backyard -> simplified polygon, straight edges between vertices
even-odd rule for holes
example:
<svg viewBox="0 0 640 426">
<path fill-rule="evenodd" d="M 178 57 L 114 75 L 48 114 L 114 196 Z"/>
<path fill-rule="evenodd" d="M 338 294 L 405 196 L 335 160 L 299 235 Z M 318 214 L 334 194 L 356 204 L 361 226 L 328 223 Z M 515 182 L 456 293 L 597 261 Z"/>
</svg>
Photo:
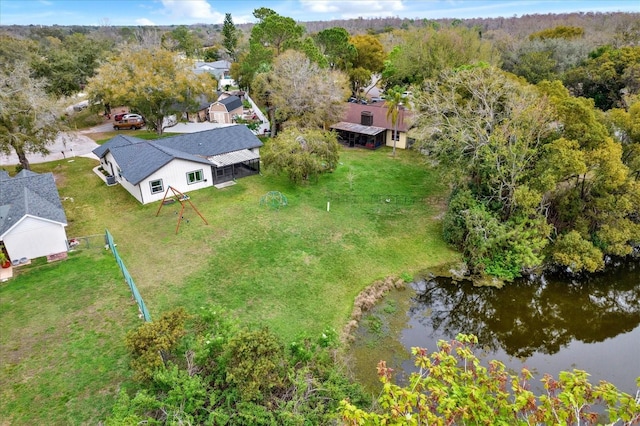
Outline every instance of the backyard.
<svg viewBox="0 0 640 426">
<path fill-rule="evenodd" d="M 179 232 L 175 234 L 180 203 L 163 206 L 156 218 L 159 203 L 142 206 L 120 186 L 107 187 L 91 170 L 98 162 L 84 158 L 33 165 L 34 172 L 54 172 L 69 224 L 67 231 L 69 239 L 100 234 L 108 228 L 153 318 L 179 305 L 193 311 L 208 303 L 226 308 L 247 324 L 268 326 L 288 342 L 303 333 L 314 336 L 328 326 L 340 331 L 350 315 L 355 295 L 372 282 L 390 275 L 410 274 L 459 259 L 442 241 L 439 218 L 447 191 L 436 174 L 423 165 L 417 153 L 401 150 L 394 159 L 387 148 L 376 151 L 342 150 L 338 169 L 310 184 L 296 188 L 283 176 L 260 175 L 238 180 L 236 185 L 220 190 L 211 188 L 189 193 L 191 202 L 208 221 L 207 225 L 187 203 Z M 0 375 L 0 423 L 95 423 L 106 416 L 119 386 L 128 379 L 127 358 L 122 337 L 140 322 L 138 313 L 111 255 L 101 247 L 79 250 L 66 261 L 50 265 L 36 265 L 0 287 L 0 357 L 3 365 Z M 260 204 L 260 198 L 270 191 L 280 191 L 288 198 L 288 205 L 277 210 Z"/>
</svg>

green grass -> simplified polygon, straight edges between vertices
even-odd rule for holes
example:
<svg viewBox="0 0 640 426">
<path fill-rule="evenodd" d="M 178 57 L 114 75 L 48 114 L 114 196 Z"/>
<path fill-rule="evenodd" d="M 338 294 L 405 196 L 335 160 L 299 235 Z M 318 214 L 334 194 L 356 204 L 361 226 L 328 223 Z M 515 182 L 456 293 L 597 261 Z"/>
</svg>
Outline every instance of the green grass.
<svg viewBox="0 0 640 426">
<path fill-rule="evenodd" d="M 0 336 L 0 424 L 66 424 L 97 423 L 108 411 L 122 382 L 128 379 L 127 359 L 123 341 L 127 330 L 139 324 L 136 305 L 131 303 L 129 292 L 111 255 L 100 250 L 92 253 L 74 254 L 68 260 L 49 265 L 34 266 L 0 287 L 0 322 L 2 329 Z"/>
<path fill-rule="evenodd" d="M 68 126 L 73 130 L 85 128 L 90 127 L 104 123 L 104 117 L 100 115 L 95 111 L 90 108 L 86 108 L 81 111 L 74 111 L 68 115 Z"/>
<path fill-rule="evenodd" d="M 240 179 L 236 185 L 221 190 L 210 188 L 190 193 L 191 201 L 207 220 L 207 224 L 187 205 L 179 232 L 175 234 L 179 204 L 163 206 L 156 218 L 159 203 L 142 206 L 120 186 L 107 187 L 90 169 L 98 163 L 84 158 L 33 166 L 34 171 L 54 171 L 63 201 L 69 223 L 69 238 L 102 233 L 109 228 L 153 318 L 180 305 L 192 311 L 205 304 L 216 304 L 233 311 L 244 323 L 267 325 L 288 342 L 302 333 L 319 335 L 326 326 L 340 330 L 349 317 L 355 295 L 372 282 L 389 275 L 409 274 L 458 259 L 442 240 L 439 220 L 444 190 L 437 175 L 422 165 L 416 153 L 400 151 L 394 159 L 387 148 L 377 151 L 343 150 L 338 170 L 307 186 L 295 187 L 285 177 L 265 175 Z M 29 398 L 46 398 L 56 424 L 103 417 L 120 378 L 127 374 L 121 336 L 137 322 L 137 312 L 132 313 L 127 288 L 109 260 L 100 258 L 95 268 L 88 267 L 83 253 L 68 261 L 33 272 L 31 287 L 51 288 L 7 304 L 8 292 L 25 287 L 22 276 L 0 287 L 0 319 L 2 330 L 30 328 L 12 313 L 15 306 L 25 312 L 32 306 L 50 306 L 52 310 L 45 322 L 59 331 L 70 325 L 68 315 L 91 317 L 93 309 L 82 303 L 62 309 L 82 287 L 101 304 L 111 303 L 121 311 L 112 314 L 119 331 L 99 338 L 86 329 L 62 336 L 48 357 L 69 361 L 69 365 L 52 365 L 50 371 L 59 375 L 57 391 L 41 392 L 41 375 L 35 374 L 26 382 L 12 371 L 3 370 L 0 381 L 4 388 L 23 387 L 2 397 L 0 413 L 20 413 L 15 424 L 39 422 L 46 414 L 30 413 Z M 65 376 L 82 366 L 75 358 L 87 348 L 95 356 L 105 345 L 110 348 L 106 372 L 93 368 L 93 380 L 110 382 L 95 405 L 88 401 L 86 416 L 70 417 L 68 404 L 86 392 L 74 383 L 75 376 Z M 327 192 L 370 194 L 406 195 L 426 199 L 411 206 L 397 206 L 392 203 L 358 204 L 333 201 L 327 213 Z M 277 211 L 259 205 L 260 197 L 269 191 L 280 191 L 288 197 L 289 205 Z M 13 363 L 11 369 L 39 371 L 41 367 L 27 358 Z M 2 346 L 18 347 L 22 331 L 11 332 Z M 78 286 L 77 281 L 84 275 L 96 281 L 96 287 Z M 91 339 L 80 345 L 74 339 Z M 40 329 L 37 340 L 45 337 Z"/>
</svg>

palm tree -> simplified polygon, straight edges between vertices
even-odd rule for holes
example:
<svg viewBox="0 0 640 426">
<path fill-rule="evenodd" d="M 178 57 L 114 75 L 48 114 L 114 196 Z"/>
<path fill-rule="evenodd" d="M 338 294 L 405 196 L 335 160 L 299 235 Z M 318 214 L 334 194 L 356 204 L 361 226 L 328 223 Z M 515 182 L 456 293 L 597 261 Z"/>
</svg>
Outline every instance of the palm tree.
<svg viewBox="0 0 640 426">
<path fill-rule="evenodd" d="M 385 104 L 387 108 L 386 118 L 391 121 L 394 131 L 392 136 L 393 140 L 393 149 L 392 154 L 395 158 L 396 150 L 396 142 L 398 138 L 398 124 L 399 112 L 401 108 L 406 100 L 403 89 L 396 86 L 392 89 L 386 92 L 385 99 Z"/>
</svg>

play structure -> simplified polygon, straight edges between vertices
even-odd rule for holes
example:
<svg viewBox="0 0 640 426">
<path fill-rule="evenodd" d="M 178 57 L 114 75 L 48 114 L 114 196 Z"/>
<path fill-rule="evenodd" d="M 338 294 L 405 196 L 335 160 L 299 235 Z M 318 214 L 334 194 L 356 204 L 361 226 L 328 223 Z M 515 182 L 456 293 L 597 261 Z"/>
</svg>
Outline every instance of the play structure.
<svg viewBox="0 0 640 426">
<path fill-rule="evenodd" d="M 156 217 L 158 216 L 163 206 L 173 204 L 178 201 L 181 205 L 180 213 L 176 212 L 178 216 L 178 220 L 175 233 L 177 234 L 182 220 L 184 218 L 183 214 L 185 209 L 185 203 L 188 203 L 195 212 L 201 217 L 205 224 L 209 224 L 206 220 L 193 204 L 190 200 L 190 198 L 188 195 L 184 194 L 171 186 L 168 186 L 162 201 L 157 212 Z M 171 190 L 172 194 L 168 195 Z"/>
<path fill-rule="evenodd" d="M 288 201 L 285 195 L 278 191 L 271 191 L 263 195 L 260 199 L 260 205 L 267 206 L 275 210 L 279 210 L 280 208 L 288 205 Z"/>
</svg>

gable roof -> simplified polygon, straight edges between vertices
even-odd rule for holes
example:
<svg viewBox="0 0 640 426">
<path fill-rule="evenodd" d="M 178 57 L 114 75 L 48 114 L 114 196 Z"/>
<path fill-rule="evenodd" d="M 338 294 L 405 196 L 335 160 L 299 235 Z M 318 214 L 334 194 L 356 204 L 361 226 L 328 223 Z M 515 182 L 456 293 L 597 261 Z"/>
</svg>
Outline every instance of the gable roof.
<svg viewBox="0 0 640 426">
<path fill-rule="evenodd" d="M 111 151 L 113 156 L 120 168 L 120 172 L 125 179 L 135 186 L 153 173 L 175 159 L 182 159 L 198 163 L 211 165 L 206 159 L 148 142 L 121 146 Z"/>
<path fill-rule="evenodd" d="M 229 112 L 242 107 L 242 102 L 241 100 L 238 96 L 232 95 L 221 99 L 220 99 L 213 104 L 219 104 L 224 105 L 228 112 Z"/>
<path fill-rule="evenodd" d="M 42 218 L 65 225 L 67 221 L 59 196 L 55 181 L 52 173 L 39 174 L 28 170 L 23 170 L 12 178 L 6 173 L 0 173 L 1 188 L 0 193 L 0 237 L 4 236 L 10 229 L 26 215 Z"/>
<path fill-rule="evenodd" d="M 194 64 L 193 72 L 196 74 L 209 73 L 216 76 L 217 78 L 221 78 L 225 72 L 229 71 L 231 64 L 229 61 L 223 60 L 212 62 L 201 62 L 199 61 Z"/>
<path fill-rule="evenodd" d="M 213 165 L 207 158 L 213 156 L 246 149 L 258 148 L 264 144 L 244 125 L 234 125 L 198 132 L 178 135 L 157 140 L 151 141 L 120 135 L 115 137 L 93 151 L 100 159 L 110 151 L 120 168 L 121 175 L 133 185 L 137 185 L 153 173 L 175 159 L 180 159 L 208 165 Z"/>
<path fill-rule="evenodd" d="M 344 113 L 342 121 L 348 123 L 361 124 L 361 114 L 366 111 L 370 112 L 373 118 L 373 126 L 384 128 L 388 130 L 395 130 L 390 120 L 387 119 L 387 114 L 388 108 L 383 104 L 378 103 L 374 104 L 364 105 L 356 103 L 348 103 L 348 107 Z M 412 113 L 406 109 L 402 108 L 399 112 L 397 121 L 398 131 L 406 132 L 408 129 L 409 119 Z"/>
<path fill-rule="evenodd" d="M 130 145 L 147 142 L 145 140 L 130 136 L 122 135 L 117 135 L 102 145 L 96 148 L 92 151 L 98 158 L 102 158 L 106 153 L 115 148 L 127 145 Z"/>
<path fill-rule="evenodd" d="M 260 148 L 263 144 L 245 125 L 232 125 L 199 132 L 178 135 L 153 141 L 154 144 L 175 149 L 182 152 L 202 157 L 208 157 L 244 149 Z"/>
<path fill-rule="evenodd" d="M 232 64 L 228 61 L 224 60 L 217 60 L 219 61 L 209 62 L 199 61 L 195 62 L 195 68 L 208 69 L 219 69 L 226 70 L 230 69 L 231 65 Z"/>
</svg>

